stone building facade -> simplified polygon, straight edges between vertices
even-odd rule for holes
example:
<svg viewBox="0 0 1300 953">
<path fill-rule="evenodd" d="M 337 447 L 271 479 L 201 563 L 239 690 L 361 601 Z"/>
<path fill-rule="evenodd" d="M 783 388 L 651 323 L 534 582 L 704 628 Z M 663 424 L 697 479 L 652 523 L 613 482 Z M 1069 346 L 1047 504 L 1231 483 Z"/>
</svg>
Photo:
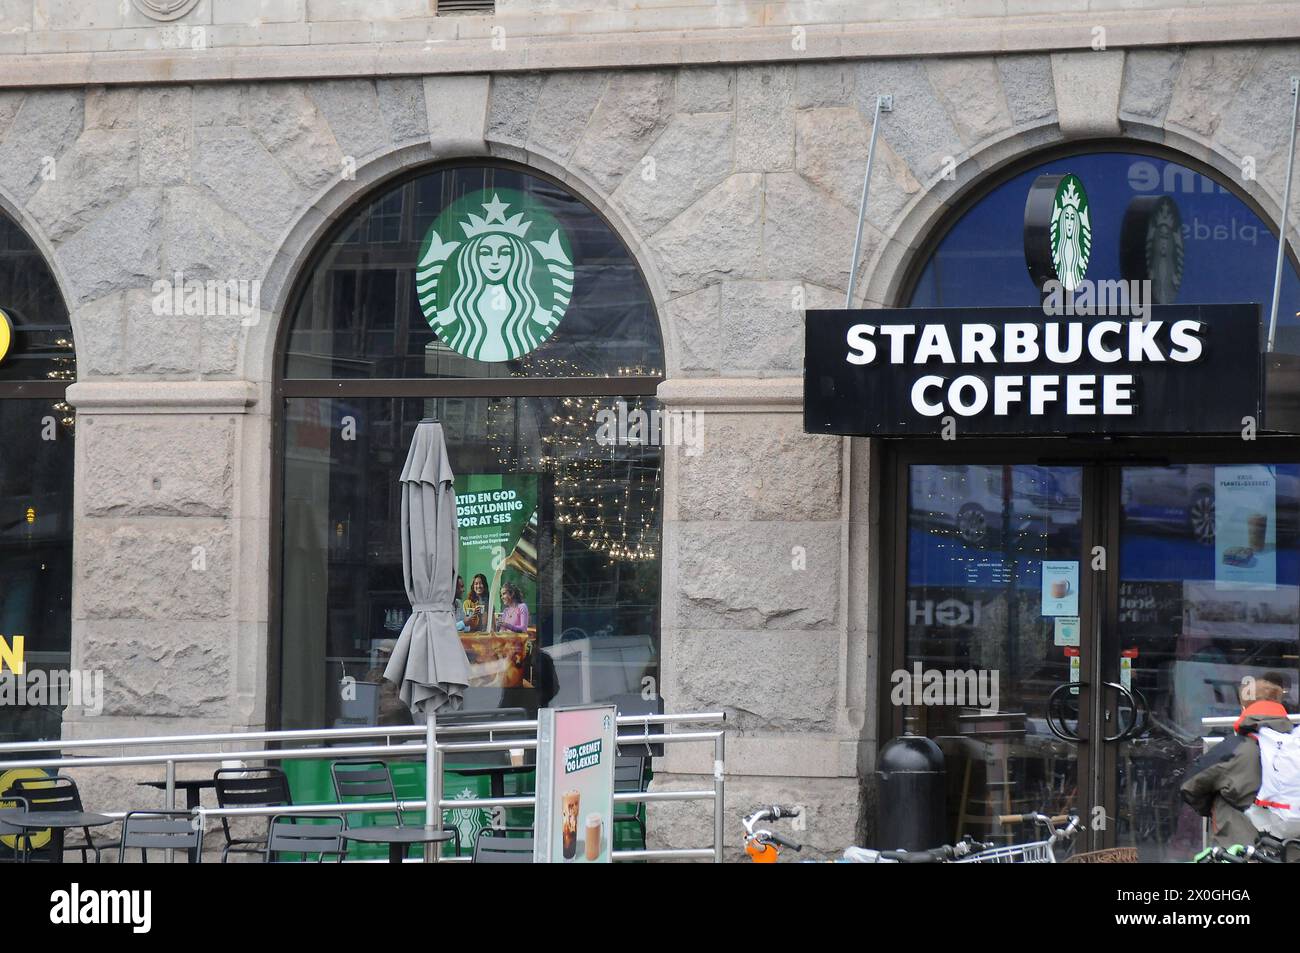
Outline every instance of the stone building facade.
<svg viewBox="0 0 1300 953">
<path fill-rule="evenodd" d="M 0 202 L 44 253 L 65 296 L 76 340 L 78 376 L 67 397 L 77 410 L 72 664 L 107 673 L 104 715 L 64 721 L 67 736 L 254 729 L 266 725 L 270 651 L 276 340 L 295 278 L 322 235 L 362 195 L 400 172 L 449 158 L 500 157 L 552 175 L 605 216 L 640 264 L 655 300 L 668 361 L 658 395 L 666 407 L 706 411 L 704 453 L 665 448 L 661 688 L 672 710 L 727 710 L 729 805 L 792 800 L 809 808 L 807 841 L 827 852 L 866 834 L 877 743 L 878 570 L 875 449 L 868 440 L 805 435 L 801 418 L 803 309 L 843 303 L 876 96 L 893 96 L 893 110 L 882 117 L 854 306 L 896 306 L 903 273 L 946 213 L 988 175 L 1020 156 L 1059 143 L 1109 138 L 1161 144 L 1235 178 L 1274 223 L 1279 217 L 1287 151 L 1288 79 L 1300 69 L 1300 3 L 1188 3 L 1171 0 L 806 3 L 654 2 L 647 0 L 498 0 L 496 16 L 439 16 L 432 0 L 363 3 L 346 0 L 202 0 L 174 20 L 159 19 L 147 3 L 33 1 L 0 8 Z M 157 315 L 152 285 L 179 272 L 188 278 L 260 281 L 260 308 L 250 317 Z M 655 808 L 650 827 L 661 846 L 691 846 L 708 836 L 703 804 Z M 711 753 L 685 747 L 658 763 L 657 786 L 697 788 L 712 774 Z M 1300 189 L 1292 195 L 1290 242 L 1296 248 Z"/>
</svg>

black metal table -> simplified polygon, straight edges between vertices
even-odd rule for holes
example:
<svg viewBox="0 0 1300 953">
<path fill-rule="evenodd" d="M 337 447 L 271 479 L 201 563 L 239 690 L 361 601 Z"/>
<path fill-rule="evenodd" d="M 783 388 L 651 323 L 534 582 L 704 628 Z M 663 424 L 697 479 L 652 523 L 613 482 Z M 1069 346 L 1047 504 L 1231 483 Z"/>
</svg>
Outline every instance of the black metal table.
<svg viewBox="0 0 1300 953">
<path fill-rule="evenodd" d="M 451 830 L 436 830 L 419 826 L 373 826 L 343 830 L 342 835 L 346 840 L 364 843 L 383 843 L 389 846 L 389 863 L 401 864 L 408 848 L 411 844 L 441 843 L 453 839 L 454 835 Z"/>
<path fill-rule="evenodd" d="M 11 809 L 0 812 L 0 819 L 12 826 L 27 830 L 39 830 L 48 828 L 51 832 L 51 841 L 50 845 L 53 863 L 62 863 L 66 829 L 97 827 L 112 824 L 114 819 L 100 814 L 81 811 L 33 811 L 18 809 Z"/>
<path fill-rule="evenodd" d="M 200 805 L 200 792 L 205 789 L 215 789 L 215 780 L 211 778 L 202 778 L 198 779 L 176 779 L 173 786 L 177 790 L 184 790 L 186 794 L 186 809 L 192 811 Z M 166 791 L 166 780 L 156 781 L 137 782 L 141 786 L 147 786 Z M 165 809 L 171 809 L 173 805 L 167 804 Z"/>
</svg>

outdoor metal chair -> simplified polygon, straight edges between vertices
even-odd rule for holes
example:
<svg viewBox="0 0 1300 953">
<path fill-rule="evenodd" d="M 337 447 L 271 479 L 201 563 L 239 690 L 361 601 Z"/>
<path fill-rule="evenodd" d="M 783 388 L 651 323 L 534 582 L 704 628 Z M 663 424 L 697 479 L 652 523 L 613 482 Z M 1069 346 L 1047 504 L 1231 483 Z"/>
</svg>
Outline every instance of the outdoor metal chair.
<svg viewBox="0 0 1300 953">
<path fill-rule="evenodd" d="M 494 828 L 488 827 L 479 832 L 471 859 L 471 863 L 532 863 L 534 843 L 532 828 Z M 528 836 L 511 837 L 510 833 L 520 833 Z"/>
<path fill-rule="evenodd" d="M 645 770 L 646 758 L 620 756 L 615 759 L 614 780 L 614 793 L 643 793 L 645 789 Z M 620 804 L 616 802 L 613 817 L 613 826 L 616 830 L 619 824 L 636 824 L 639 830 L 643 849 L 646 844 L 645 802 L 629 802 Z"/>
<path fill-rule="evenodd" d="M 398 801 L 390 768 L 385 762 L 367 759 L 342 759 L 331 763 L 331 776 L 337 800 L 340 804 L 362 803 L 366 801 Z M 405 826 L 406 822 L 400 810 L 366 811 L 349 812 L 345 817 L 346 827 L 353 827 L 355 817 L 369 815 L 381 818 L 395 818 L 395 826 Z M 449 827 L 453 835 L 453 842 L 456 855 L 461 853 L 461 841 L 459 831 L 454 827 Z"/>
<path fill-rule="evenodd" d="M 198 863 L 201 857 L 203 826 L 196 822 L 196 816 L 184 811 L 131 811 L 123 819 L 122 835 L 119 850 L 119 862 L 125 863 L 128 850 L 140 850 L 141 862 L 147 863 L 149 850 L 172 850 L 184 852 L 189 863 Z"/>
<path fill-rule="evenodd" d="M 9 856 L 0 857 L 0 862 L 9 863 L 18 863 L 23 861 L 23 852 L 29 835 L 25 829 L 17 827 L 0 820 L 0 836 L 13 838 Z M 0 794 L 0 807 L 24 810 L 28 809 L 27 800 L 17 795 L 10 789 Z"/>
<path fill-rule="evenodd" d="M 397 801 L 395 790 L 386 762 L 369 759 L 343 759 L 331 763 L 330 771 L 337 802 L 343 804 L 371 801 Z M 353 827 L 355 818 L 368 815 L 377 818 L 393 818 L 394 826 L 404 826 L 401 810 L 390 810 L 379 811 L 359 811 L 345 815 L 346 826 Z"/>
<path fill-rule="evenodd" d="M 73 779 L 63 774 L 51 777 L 37 778 L 19 778 L 11 787 L 7 798 L 17 797 L 24 800 L 29 812 L 80 812 L 84 810 L 77 785 Z M 88 863 L 87 855 L 93 851 L 97 864 L 101 858 L 101 851 L 115 847 L 116 843 L 109 842 L 99 843 L 94 840 L 88 827 L 82 829 L 85 842 L 64 843 L 64 852 L 79 851 L 83 863 Z M 30 858 L 31 835 L 22 836 L 24 862 Z M 50 858 L 57 861 L 62 858 Z"/>
<path fill-rule="evenodd" d="M 298 854 L 301 862 L 307 862 L 311 855 L 316 855 L 316 863 L 323 862 L 327 855 L 332 855 L 335 862 L 341 862 L 346 852 L 346 844 L 342 834 L 347 822 L 342 815 L 303 815 L 281 814 L 270 818 L 263 854 L 265 863 L 278 863 L 289 862 L 279 858 L 287 854 Z"/>
<path fill-rule="evenodd" d="M 222 768 L 213 773 L 218 807 L 225 808 L 290 806 L 292 802 L 287 777 L 279 768 L 248 769 L 236 768 Z M 221 823 L 226 843 L 222 850 L 221 862 L 226 863 L 230 853 L 260 853 L 265 849 L 267 837 L 265 832 L 256 837 L 237 837 L 231 828 L 231 818 L 221 816 Z"/>
</svg>

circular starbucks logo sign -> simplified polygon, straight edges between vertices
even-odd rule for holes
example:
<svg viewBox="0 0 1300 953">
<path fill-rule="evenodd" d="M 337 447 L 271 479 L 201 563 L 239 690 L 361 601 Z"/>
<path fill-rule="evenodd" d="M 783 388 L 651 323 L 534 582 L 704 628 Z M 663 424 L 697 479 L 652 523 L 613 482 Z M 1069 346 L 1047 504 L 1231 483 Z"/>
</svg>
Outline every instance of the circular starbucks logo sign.
<svg viewBox="0 0 1300 953">
<path fill-rule="evenodd" d="M 550 337 L 566 313 L 572 296 L 574 273 L 571 249 L 564 231 L 552 216 L 518 191 L 502 189 L 477 192 L 453 203 L 434 221 L 421 247 L 416 274 L 416 289 L 422 312 L 441 340 L 458 353 L 478 361 L 499 362 L 518 358 L 537 348 Z"/>
<path fill-rule="evenodd" d="M 1064 289 L 1072 292 L 1082 283 L 1089 261 L 1091 246 L 1091 228 L 1087 195 L 1079 178 L 1071 173 L 1061 177 L 1056 189 L 1053 201 L 1050 226 L 1051 254 L 1053 267 Z"/>
</svg>

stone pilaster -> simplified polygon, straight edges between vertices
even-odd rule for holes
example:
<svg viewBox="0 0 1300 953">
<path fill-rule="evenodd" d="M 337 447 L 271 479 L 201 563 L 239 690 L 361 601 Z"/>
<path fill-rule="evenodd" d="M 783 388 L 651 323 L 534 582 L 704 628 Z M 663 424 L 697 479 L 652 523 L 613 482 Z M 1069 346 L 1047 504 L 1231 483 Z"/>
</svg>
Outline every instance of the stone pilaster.
<svg viewBox="0 0 1300 953">
<path fill-rule="evenodd" d="M 63 724 L 65 738 L 228 731 L 261 727 L 265 721 L 268 516 L 263 502 L 269 490 L 253 450 L 269 439 L 265 418 L 252 412 L 258 391 L 248 382 L 96 382 L 72 384 L 67 397 L 77 410 L 72 636 L 72 667 L 103 672 L 103 712 L 95 717 L 70 709 Z M 74 772 L 80 784 L 105 802 L 134 807 L 158 806 L 161 796 L 135 785 L 135 780 L 162 777 L 161 766 L 127 770 Z"/>
<path fill-rule="evenodd" d="M 866 632 L 851 631 L 847 604 L 849 523 L 846 441 L 803 434 L 801 382 L 796 378 L 711 379 L 665 381 L 658 394 L 667 413 L 695 413 L 703 436 L 697 446 L 666 448 L 662 664 L 662 691 L 669 711 L 724 711 L 728 714 L 726 843 L 729 853 L 740 845 L 735 815 L 749 806 L 775 800 L 804 807 L 807 829 L 799 834 L 815 852 L 836 853 L 854 840 L 862 819 L 863 800 L 858 768 L 870 739 L 864 726 Z M 705 802 L 660 802 L 651 806 L 652 847 L 700 847 L 712 842 L 711 814 Z M 712 785 L 713 751 L 708 745 L 669 746 L 656 764 L 654 789 L 702 789 Z"/>
</svg>

